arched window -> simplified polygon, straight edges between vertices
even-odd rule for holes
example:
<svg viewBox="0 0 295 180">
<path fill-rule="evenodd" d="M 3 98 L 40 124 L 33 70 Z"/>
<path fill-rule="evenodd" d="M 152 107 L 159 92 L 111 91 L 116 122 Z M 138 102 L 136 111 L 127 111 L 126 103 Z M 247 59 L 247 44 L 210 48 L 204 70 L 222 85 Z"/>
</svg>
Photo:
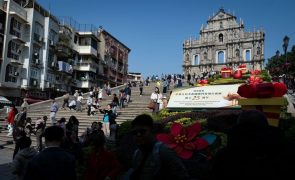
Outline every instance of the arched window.
<svg viewBox="0 0 295 180">
<path fill-rule="evenodd" d="M 204 52 L 204 60 L 206 61 L 208 57 L 207 56 L 207 52 Z"/>
<path fill-rule="evenodd" d="M 238 49 L 236 49 L 235 52 L 236 57 L 240 57 L 240 50 Z"/>
<path fill-rule="evenodd" d="M 223 42 L 223 34 L 219 34 L 219 42 Z"/>
<path fill-rule="evenodd" d="M 259 47 L 257 47 L 257 55 L 260 55 L 261 53 L 261 48 Z"/>
<path fill-rule="evenodd" d="M 251 59 L 251 54 L 250 50 L 246 50 L 245 53 L 245 59 L 246 61 L 250 61 Z"/>
<path fill-rule="evenodd" d="M 197 55 L 195 55 L 194 61 L 194 65 L 199 65 L 200 63 L 200 58 L 198 53 Z"/>
<path fill-rule="evenodd" d="M 218 54 L 218 63 L 224 63 L 225 61 L 225 56 L 223 51 L 219 51 Z"/>
</svg>

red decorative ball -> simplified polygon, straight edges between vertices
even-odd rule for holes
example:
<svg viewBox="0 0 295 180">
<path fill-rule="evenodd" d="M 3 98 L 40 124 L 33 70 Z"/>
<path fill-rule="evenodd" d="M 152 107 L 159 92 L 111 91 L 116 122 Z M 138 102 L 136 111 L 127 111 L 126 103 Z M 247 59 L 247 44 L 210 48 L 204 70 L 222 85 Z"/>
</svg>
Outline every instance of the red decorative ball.
<svg viewBox="0 0 295 180">
<path fill-rule="evenodd" d="M 256 84 L 256 94 L 258 98 L 268 98 L 273 97 L 273 95 L 275 91 L 274 87 L 272 83 L 259 83 L 261 84 Z"/>
<path fill-rule="evenodd" d="M 241 96 L 247 98 L 255 98 L 256 96 L 256 89 L 254 84 L 244 84 L 240 86 L 239 85 L 238 91 L 237 93 Z"/>
<path fill-rule="evenodd" d="M 274 92 L 273 97 L 282 97 L 285 93 L 286 95 L 287 90 L 287 86 L 283 83 L 278 82 L 274 82 L 273 84 L 274 88 Z"/>
<path fill-rule="evenodd" d="M 233 78 L 236 79 L 240 79 L 242 76 L 242 71 L 240 70 L 236 70 L 233 75 Z"/>
</svg>

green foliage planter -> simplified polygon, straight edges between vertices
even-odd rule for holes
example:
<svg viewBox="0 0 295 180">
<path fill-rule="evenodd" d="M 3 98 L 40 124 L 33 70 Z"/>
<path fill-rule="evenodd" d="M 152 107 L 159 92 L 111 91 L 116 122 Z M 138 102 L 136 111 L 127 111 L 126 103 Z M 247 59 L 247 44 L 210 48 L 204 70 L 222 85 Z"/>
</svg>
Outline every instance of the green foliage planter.
<svg viewBox="0 0 295 180">
<path fill-rule="evenodd" d="M 234 84 L 245 83 L 245 80 L 238 79 L 228 78 L 222 78 L 218 79 L 212 82 L 210 82 L 210 85 L 219 85 L 230 84 Z"/>
</svg>

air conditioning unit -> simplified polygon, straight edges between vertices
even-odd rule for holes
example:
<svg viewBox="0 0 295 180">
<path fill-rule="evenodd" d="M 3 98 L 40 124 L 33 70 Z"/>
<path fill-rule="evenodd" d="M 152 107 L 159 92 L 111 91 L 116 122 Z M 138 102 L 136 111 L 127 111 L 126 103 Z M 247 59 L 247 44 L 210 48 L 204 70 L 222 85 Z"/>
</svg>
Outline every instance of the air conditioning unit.
<svg viewBox="0 0 295 180">
<path fill-rule="evenodd" d="M 38 40 L 39 42 L 43 42 L 43 37 L 40 36 Z"/>
<path fill-rule="evenodd" d="M 39 59 L 35 59 L 35 64 L 39 64 L 40 62 L 40 60 Z"/>
<path fill-rule="evenodd" d="M 37 86 L 37 80 L 34 80 L 33 83 L 34 86 Z"/>
<path fill-rule="evenodd" d="M 15 70 L 14 75 L 15 76 L 19 76 L 19 72 L 16 72 Z"/>
</svg>

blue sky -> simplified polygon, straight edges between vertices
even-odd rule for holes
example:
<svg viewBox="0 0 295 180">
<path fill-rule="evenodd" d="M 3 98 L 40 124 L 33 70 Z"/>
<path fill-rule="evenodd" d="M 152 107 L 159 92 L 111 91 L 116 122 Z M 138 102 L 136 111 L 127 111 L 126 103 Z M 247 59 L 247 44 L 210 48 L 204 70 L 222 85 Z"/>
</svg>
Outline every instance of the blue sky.
<svg viewBox="0 0 295 180">
<path fill-rule="evenodd" d="M 132 50 L 129 56 L 129 71 L 134 72 L 141 72 L 145 76 L 154 74 L 169 73 L 182 73 L 182 44 L 185 39 L 194 38 L 198 38 L 201 25 L 206 23 L 208 17 L 217 12 L 221 6 L 228 12 L 233 13 L 238 19 L 243 18 L 246 30 L 253 31 L 254 27 L 257 29 L 261 27 L 265 30 L 266 35 L 265 40 L 265 55 L 266 59 L 274 55 L 277 49 L 282 53 L 282 40 L 285 35 L 290 35 L 289 51 L 295 43 L 295 13 L 294 9 L 295 5 L 295 0 L 277 0 L 273 1 L 267 0 L 191 0 L 82 0 L 39 0 L 37 1 L 47 9 L 50 7 L 52 13 L 57 16 L 70 16 L 82 24 L 93 24 L 97 27 L 101 25 L 110 33 Z"/>
</svg>

